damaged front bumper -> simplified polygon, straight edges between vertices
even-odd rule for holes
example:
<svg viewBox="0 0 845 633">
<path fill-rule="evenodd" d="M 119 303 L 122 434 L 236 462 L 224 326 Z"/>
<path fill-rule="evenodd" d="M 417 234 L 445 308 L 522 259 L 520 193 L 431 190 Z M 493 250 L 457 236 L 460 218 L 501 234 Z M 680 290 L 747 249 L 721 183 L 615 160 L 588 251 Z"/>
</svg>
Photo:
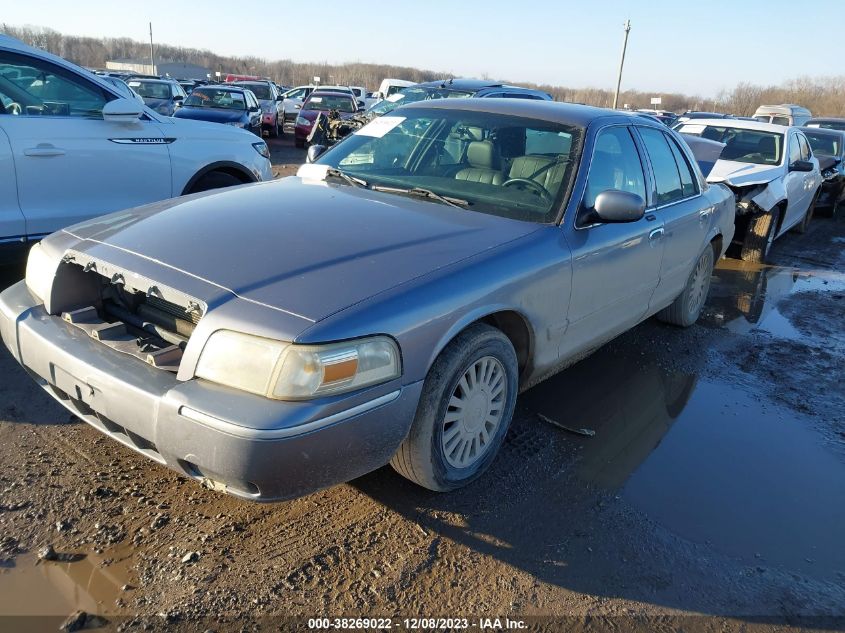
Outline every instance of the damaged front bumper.
<svg viewBox="0 0 845 633">
<path fill-rule="evenodd" d="M 275 501 L 291 498 L 358 477 L 387 463 L 409 430 L 419 398 L 422 382 L 385 391 L 385 387 L 311 402 L 276 401 L 197 380 L 178 381 L 175 375 L 101 344 L 83 330 L 49 314 L 22 281 L 0 293 L 0 332 L 7 348 L 39 384 L 70 411 L 100 431 L 149 458 L 216 489 L 252 501 Z"/>
</svg>

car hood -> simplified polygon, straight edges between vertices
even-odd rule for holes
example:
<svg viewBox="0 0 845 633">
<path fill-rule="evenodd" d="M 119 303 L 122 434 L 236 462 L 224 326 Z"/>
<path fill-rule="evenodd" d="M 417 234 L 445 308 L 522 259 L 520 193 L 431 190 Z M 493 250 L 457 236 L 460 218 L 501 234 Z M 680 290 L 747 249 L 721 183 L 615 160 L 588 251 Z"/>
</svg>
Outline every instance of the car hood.
<svg viewBox="0 0 845 633">
<path fill-rule="evenodd" d="M 218 123 L 235 122 L 240 121 L 244 116 L 245 112 L 241 110 L 229 110 L 222 108 L 209 108 L 203 107 L 183 106 L 178 110 L 174 116 L 181 119 L 193 119 Z"/>
<path fill-rule="evenodd" d="M 716 183 L 721 182 L 734 186 L 747 186 L 768 183 L 780 177 L 784 168 L 780 165 L 762 165 L 719 159 L 715 164 L 707 177 L 708 182 Z"/>
<path fill-rule="evenodd" d="M 539 225 L 454 208 L 439 203 L 292 177 L 283 180 L 223 190 L 210 195 L 188 196 L 102 217 L 64 230 L 76 237 L 104 244 L 178 270 L 257 302 L 315 321 L 384 291 L 537 230 Z"/>
</svg>

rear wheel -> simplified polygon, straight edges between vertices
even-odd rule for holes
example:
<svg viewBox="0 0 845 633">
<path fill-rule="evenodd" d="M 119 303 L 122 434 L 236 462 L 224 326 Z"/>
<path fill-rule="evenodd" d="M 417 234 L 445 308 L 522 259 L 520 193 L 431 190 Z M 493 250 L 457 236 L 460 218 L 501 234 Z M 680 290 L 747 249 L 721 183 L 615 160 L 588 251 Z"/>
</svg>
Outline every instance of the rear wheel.
<svg viewBox="0 0 845 633">
<path fill-rule="evenodd" d="M 512 418 L 516 399 L 518 370 L 516 354 L 510 341 L 501 331 L 486 324 L 476 324 L 461 333 L 444 349 L 431 368 L 424 384 L 416 415 L 408 435 L 390 462 L 392 467 L 400 474 L 419 485 L 434 491 L 448 491 L 464 486 L 477 478 L 489 467 L 499 450 Z"/>
<path fill-rule="evenodd" d="M 714 265 L 714 253 L 712 245 L 708 245 L 701 254 L 693 269 L 683 290 L 670 306 L 666 307 L 657 314 L 658 319 L 664 322 L 683 327 L 692 326 L 698 319 L 707 297 Z"/>
<path fill-rule="evenodd" d="M 759 214 L 752 217 L 749 221 L 741 251 L 741 259 L 745 261 L 762 263 L 767 259 L 776 235 L 782 208 L 776 207 L 772 211 Z"/>
<path fill-rule="evenodd" d="M 197 181 L 188 193 L 196 193 L 209 190 L 228 187 L 243 184 L 243 181 L 231 174 L 224 172 L 215 171 L 204 175 Z"/>
</svg>

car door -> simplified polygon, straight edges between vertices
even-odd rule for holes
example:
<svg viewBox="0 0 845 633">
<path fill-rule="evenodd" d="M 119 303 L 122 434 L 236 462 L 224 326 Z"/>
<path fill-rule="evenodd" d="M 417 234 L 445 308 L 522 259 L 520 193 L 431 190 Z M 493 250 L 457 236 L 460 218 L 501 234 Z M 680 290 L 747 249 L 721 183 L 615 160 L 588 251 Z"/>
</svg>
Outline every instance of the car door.
<svg viewBox="0 0 845 633">
<path fill-rule="evenodd" d="M 714 217 L 714 207 L 703 206 L 698 181 L 688 159 L 675 140 L 661 130 L 645 126 L 636 126 L 644 145 L 653 177 L 653 205 L 647 210 L 662 219 L 664 230 L 664 246 L 659 282 L 651 301 L 651 311 L 668 305 L 684 288 L 691 271 L 701 252 Z"/>
<path fill-rule="evenodd" d="M 10 242 L 22 242 L 25 238 L 25 222 L 19 206 L 12 151 L 8 138 L 0 128 L 0 247 Z"/>
<path fill-rule="evenodd" d="M 629 126 L 617 125 L 604 128 L 597 133 L 590 159 L 587 183 L 577 212 L 571 220 L 566 238 L 572 253 L 573 269 L 568 324 L 562 343 L 560 355 L 566 357 L 588 349 L 609 339 L 636 324 L 646 315 L 653 294 L 658 284 L 663 250 L 663 220 L 655 213 L 648 213 L 640 220 L 624 223 L 601 223 L 590 220 L 590 212 L 599 193 L 613 188 L 635 193 L 648 200 L 646 175 L 640 153 Z"/>
<path fill-rule="evenodd" d="M 260 105 L 254 95 L 251 91 L 245 91 L 247 110 L 247 114 L 249 121 L 249 127 L 250 131 L 260 136 L 261 136 L 261 110 Z"/>
<path fill-rule="evenodd" d="M 172 193 L 170 161 L 167 143 L 158 125 L 144 116 L 136 122 L 125 124 L 104 121 L 101 111 L 105 103 L 116 97 L 80 74 L 38 57 L 0 51 L 0 68 L 5 70 L 0 81 L 0 100 L 14 102 L 18 107 L 5 107 L 5 114 L 0 114 L 0 128 L 8 138 L 13 154 L 20 210 L 24 216 L 27 236 L 38 237 L 74 223 L 102 214 L 170 197 Z"/>
<path fill-rule="evenodd" d="M 789 132 L 789 138 L 787 150 L 787 170 L 784 180 L 784 188 L 787 193 L 787 204 L 785 216 L 782 220 L 780 233 L 785 232 L 802 218 L 807 209 L 809 203 L 806 194 L 806 182 L 807 172 L 794 171 L 792 167 L 794 163 L 802 159 L 800 143 L 797 132 Z"/>
</svg>

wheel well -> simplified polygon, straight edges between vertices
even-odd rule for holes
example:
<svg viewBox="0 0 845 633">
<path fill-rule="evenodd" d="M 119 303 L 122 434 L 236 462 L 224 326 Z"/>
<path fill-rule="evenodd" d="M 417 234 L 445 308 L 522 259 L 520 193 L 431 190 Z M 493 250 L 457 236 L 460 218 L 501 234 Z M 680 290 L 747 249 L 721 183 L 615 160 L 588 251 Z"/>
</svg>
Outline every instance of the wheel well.
<svg viewBox="0 0 845 633">
<path fill-rule="evenodd" d="M 500 330 L 511 342 L 516 352 L 520 376 L 522 376 L 528 365 L 531 354 L 532 344 L 531 332 L 523 316 L 514 311 L 500 311 L 486 316 L 478 320 Z"/>
<path fill-rule="evenodd" d="M 719 235 L 714 236 L 710 243 L 712 248 L 714 252 L 714 259 L 718 260 L 722 253 L 723 242 L 723 238 L 721 234 L 717 234 Z"/>
<path fill-rule="evenodd" d="M 785 218 L 788 205 L 788 200 L 783 200 L 776 205 L 774 205 L 780 209 L 780 213 L 778 221 L 778 225 L 776 229 L 776 235 L 780 233 Z"/>
<path fill-rule="evenodd" d="M 210 164 L 195 173 L 185 186 L 181 194 L 184 195 L 190 193 L 196 184 L 204 177 L 212 173 L 218 172 L 228 174 L 240 180 L 243 184 L 255 182 L 255 178 L 247 171 L 242 167 L 236 163 L 224 162 Z"/>
</svg>

